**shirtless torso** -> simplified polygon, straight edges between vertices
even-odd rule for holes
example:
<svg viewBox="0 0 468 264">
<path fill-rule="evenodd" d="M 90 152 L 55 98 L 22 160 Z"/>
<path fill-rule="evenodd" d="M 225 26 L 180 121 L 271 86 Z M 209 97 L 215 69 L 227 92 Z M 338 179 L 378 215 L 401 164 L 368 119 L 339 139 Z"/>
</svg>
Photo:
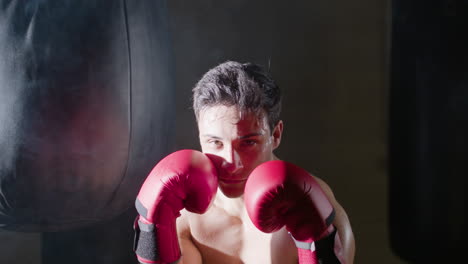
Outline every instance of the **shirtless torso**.
<svg viewBox="0 0 468 264">
<path fill-rule="evenodd" d="M 219 189 L 217 195 L 211 207 L 206 213 L 201 215 L 189 212 L 184 210 L 178 220 L 177 225 L 182 253 L 182 261 L 178 263 L 189 264 L 217 264 L 221 263 L 232 264 L 238 264 L 242 263 L 249 264 L 267 263 L 278 264 L 298 263 L 297 249 L 289 234 L 284 228 L 272 234 L 267 234 L 260 231 L 253 225 L 248 216 L 244 206 L 243 197 L 233 199 L 225 197 Z M 337 219 L 333 222 L 339 231 L 343 249 L 340 253 L 348 259 L 347 263 L 351 263 L 354 256 L 354 240 L 347 216 L 342 208 L 335 200 L 328 186 L 318 178 L 321 185 L 334 205 L 337 213 Z"/>
<path fill-rule="evenodd" d="M 252 263 L 297 263 L 297 250 L 293 242 L 287 232 L 284 228 L 277 232 L 272 234 L 267 234 L 260 231 L 252 224 L 243 206 L 235 207 L 240 203 L 242 198 L 228 200 L 219 191 L 214 202 L 210 209 L 205 214 L 200 215 L 184 211 L 179 219 L 180 236 L 182 251 L 185 252 L 185 246 L 191 247 L 193 245 L 199 252 L 200 259 L 192 253 L 190 259 L 183 258 L 183 263 L 187 264 L 196 263 L 210 264 L 223 263 L 229 264 Z"/>
</svg>

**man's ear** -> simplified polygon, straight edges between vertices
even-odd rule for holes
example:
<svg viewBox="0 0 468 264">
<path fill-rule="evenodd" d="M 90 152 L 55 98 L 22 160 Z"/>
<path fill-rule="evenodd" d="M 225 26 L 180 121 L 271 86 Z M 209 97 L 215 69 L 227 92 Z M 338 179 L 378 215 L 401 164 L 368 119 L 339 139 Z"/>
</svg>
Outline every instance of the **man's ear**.
<svg viewBox="0 0 468 264">
<path fill-rule="evenodd" d="M 282 120 L 279 120 L 275 127 L 274 127 L 272 135 L 273 139 L 273 150 L 280 146 L 280 142 L 281 144 L 281 139 L 283 131 L 283 124 Z"/>
</svg>

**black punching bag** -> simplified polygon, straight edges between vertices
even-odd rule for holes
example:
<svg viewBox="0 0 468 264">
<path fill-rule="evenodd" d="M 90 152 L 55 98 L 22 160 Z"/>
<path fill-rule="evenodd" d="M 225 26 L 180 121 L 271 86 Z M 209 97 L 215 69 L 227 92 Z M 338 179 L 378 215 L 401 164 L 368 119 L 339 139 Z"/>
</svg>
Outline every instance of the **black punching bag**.
<svg viewBox="0 0 468 264">
<path fill-rule="evenodd" d="M 157 0 L 148 1 L 138 0 L 127 1 L 103 0 L 87 1 L 65 0 L 58 1 L 0 0 L 0 228 L 16 231 L 55 231 L 88 226 L 112 219 L 132 208 L 140 186 L 153 166 L 172 150 L 175 100 L 172 53 L 169 41 L 166 2 Z"/>
<path fill-rule="evenodd" d="M 468 236 L 468 187 L 467 183 L 468 173 L 468 1 L 431 0 L 392 0 L 393 24 L 392 31 L 389 144 L 390 158 L 390 234 L 392 250 L 401 258 L 414 263 L 457 263 L 466 262 L 465 254 L 468 250 L 468 244 L 466 240 Z M 453 261 L 460 257 L 461 262 Z"/>
</svg>

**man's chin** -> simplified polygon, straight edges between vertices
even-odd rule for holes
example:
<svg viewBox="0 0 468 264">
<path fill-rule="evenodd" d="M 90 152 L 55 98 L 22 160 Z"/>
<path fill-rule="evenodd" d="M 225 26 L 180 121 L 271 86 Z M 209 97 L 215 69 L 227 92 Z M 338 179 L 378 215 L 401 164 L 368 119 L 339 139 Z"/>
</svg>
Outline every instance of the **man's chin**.
<svg viewBox="0 0 468 264">
<path fill-rule="evenodd" d="M 240 197 L 244 194 L 244 190 L 245 184 L 237 184 L 233 185 L 229 184 L 224 184 L 220 183 L 219 186 L 219 188 L 224 195 L 229 198 L 236 198 Z"/>
</svg>

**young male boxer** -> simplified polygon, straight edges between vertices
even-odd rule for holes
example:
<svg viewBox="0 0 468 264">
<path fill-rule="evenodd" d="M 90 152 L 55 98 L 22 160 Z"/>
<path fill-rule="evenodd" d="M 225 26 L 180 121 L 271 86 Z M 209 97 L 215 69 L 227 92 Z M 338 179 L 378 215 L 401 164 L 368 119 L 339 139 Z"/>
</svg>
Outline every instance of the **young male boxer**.
<svg viewBox="0 0 468 264">
<path fill-rule="evenodd" d="M 235 263 L 302 263 L 353 263 L 355 248 L 354 236 L 346 213 L 336 200 L 329 186 L 323 181 L 291 163 L 279 160 L 273 152 L 280 144 L 284 125 L 280 119 L 281 97 L 279 88 L 267 73 L 259 66 L 249 63 L 243 64 L 229 61 L 219 65 L 206 73 L 193 89 L 193 104 L 198 126 L 202 153 L 192 150 L 180 151 L 170 155 L 160 162 L 148 177 L 139 193 L 136 204 L 140 215 L 135 223 L 137 232 L 136 253 L 140 263 L 182 263 L 186 264 Z"/>
</svg>

